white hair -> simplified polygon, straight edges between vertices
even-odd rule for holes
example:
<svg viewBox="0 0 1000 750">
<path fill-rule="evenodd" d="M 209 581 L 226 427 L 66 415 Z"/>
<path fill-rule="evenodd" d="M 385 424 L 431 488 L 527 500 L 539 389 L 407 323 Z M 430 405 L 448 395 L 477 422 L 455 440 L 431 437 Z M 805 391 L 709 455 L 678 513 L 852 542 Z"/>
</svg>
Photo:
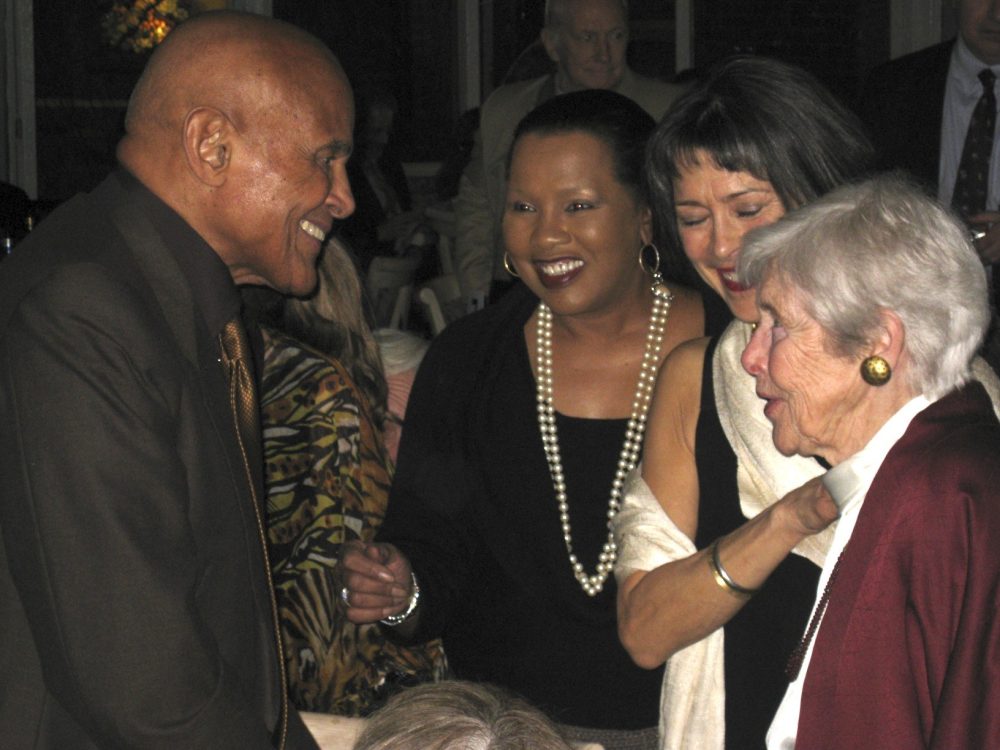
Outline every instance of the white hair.
<svg viewBox="0 0 1000 750">
<path fill-rule="evenodd" d="M 861 354 L 877 332 L 882 311 L 894 312 L 902 322 L 905 333 L 904 347 L 910 358 L 909 386 L 935 399 L 968 380 L 971 364 L 990 320 L 985 272 L 962 222 L 900 174 L 889 174 L 837 189 L 826 196 L 749 235 L 740 254 L 739 275 L 743 283 L 758 288 L 766 278 L 778 278 L 799 293 L 808 313 L 831 335 L 834 345 L 844 354 Z"/>
<path fill-rule="evenodd" d="M 391 698 L 385 706 L 372 714 L 352 750 L 573 750 L 553 723 L 538 709 L 506 690 L 493 685 L 456 680 L 449 680 L 437 683 L 429 683 L 405 689 Z"/>
</svg>

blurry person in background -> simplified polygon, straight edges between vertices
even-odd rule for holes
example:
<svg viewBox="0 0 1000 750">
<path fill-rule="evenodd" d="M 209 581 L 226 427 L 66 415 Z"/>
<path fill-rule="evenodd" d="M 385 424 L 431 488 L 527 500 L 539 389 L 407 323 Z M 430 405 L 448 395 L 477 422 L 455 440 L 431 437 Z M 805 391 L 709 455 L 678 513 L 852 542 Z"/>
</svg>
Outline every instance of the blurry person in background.
<svg viewBox="0 0 1000 750">
<path fill-rule="evenodd" d="M 420 248 L 430 243 L 429 232 L 422 227 L 422 212 L 412 209 L 411 196 L 402 162 L 393 138 L 394 124 L 399 111 L 396 97 L 386 88 L 372 87 L 358 92 L 358 115 L 355 152 L 348 164 L 348 171 L 357 207 L 352 216 L 338 226 L 338 236 L 348 244 L 363 274 L 375 256 L 396 256 L 405 254 L 410 247 Z"/>
<path fill-rule="evenodd" d="M 956 38 L 912 53 L 878 66 L 867 78 L 859 111 L 873 138 L 878 155 L 878 165 L 882 170 L 903 169 L 922 182 L 944 205 L 951 206 L 975 233 L 974 245 L 984 265 L 990 270 L 993 320 L 982 351 L 995 370 L 1000 371 L 1000 319 L 996 313 L 1000 287 L 1000 150 L 996 146 L 998 96 L 1000 87 L 1000 4 L 992 0 L 949 0 L 955 11 L 958 33 Z"/>
</svg>

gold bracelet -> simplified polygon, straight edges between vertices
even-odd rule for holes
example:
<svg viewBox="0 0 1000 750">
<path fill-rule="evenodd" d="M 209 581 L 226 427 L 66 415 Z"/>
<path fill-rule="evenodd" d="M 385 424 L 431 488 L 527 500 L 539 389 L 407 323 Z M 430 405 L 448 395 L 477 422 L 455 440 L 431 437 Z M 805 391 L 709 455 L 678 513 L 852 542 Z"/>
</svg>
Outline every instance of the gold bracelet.
<svg viewBox="0 0 1000 750">
<path fill-rule="evenodd" d="M 723 567 L 719 558 L 719 539 L 716 539 L 711 546 L 708 561 L 716 582 L 720 587 L 729 593 L 736 596 L 747 599 L 751 598 L 760 589 L 750 589 L 737 584 Z"/>
</svg>

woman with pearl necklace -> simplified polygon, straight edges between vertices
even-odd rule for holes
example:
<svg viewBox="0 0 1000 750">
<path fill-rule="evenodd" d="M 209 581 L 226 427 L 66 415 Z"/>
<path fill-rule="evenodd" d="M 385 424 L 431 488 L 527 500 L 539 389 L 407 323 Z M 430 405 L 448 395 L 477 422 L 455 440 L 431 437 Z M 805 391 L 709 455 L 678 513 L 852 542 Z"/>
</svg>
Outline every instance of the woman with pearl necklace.
<svg viewBox="0 0 1000 750">
<path fill-rule="evenodd" d="M 504 685 L 546 711 L 574 740 L 599 742 L 609 749 L 655 747 L 660 673 L 636 668 L 618 641 L 615 618 L 614 544 L 609 526 L 621 500 L 623 480 L 638 459 L 655 376 L 663 356 L 681 342 L 704 334 L 704 314 L 698 293 L 663 279 L 667 254 L 652 245 L 651 213 L 640 182 L 644 145 L 655 123 L 636 103 L 611 91 L 583 91 L 552 98 L 524 118 L 516 131 L 509 161 L 509 184 L 503 222 L 507 269 L 524 281 L 495 306 L 456 322 L 434 341 L 414 384 L 387 515 L 376 544 L 353 544 L 341 558 L 340 591 L 346 617 L 356 622 L 380 621 L 410 643 L 442 636 L 451 669 L 458 677 Z"/>
</svg>

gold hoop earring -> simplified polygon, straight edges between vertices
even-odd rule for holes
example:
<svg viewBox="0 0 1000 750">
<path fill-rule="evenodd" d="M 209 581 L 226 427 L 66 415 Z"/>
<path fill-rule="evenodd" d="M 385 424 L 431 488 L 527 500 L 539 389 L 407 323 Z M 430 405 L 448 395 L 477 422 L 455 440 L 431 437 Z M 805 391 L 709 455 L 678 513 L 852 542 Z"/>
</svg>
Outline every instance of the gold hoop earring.
<svg viewBox="0 0 1000 750">
<path fill-rule="evenodd" d="M 870 355 L 862 361 L 860 369 L 863 380 L 870 385 L 878 387 L 888 383 L 892 375 L 891 367 L 887 360 L 878 355 Z"/>
<path fill-rule="evenodd" d="M 503 257 L 503 264 L 505 269 L 512 277 L 516 278 L 520 278 L 512 261 L 510 258 L 509 253 L 505 251 Z"/>
<path fill-rule="evenodd" d="M 639 264 L 643 272 L 651 276 L 652 281 L 650 288 L 655 296 L 664 298 L 669 297 L 671 293 L 664 283 L 662 275 L 660 271 L 660 255 L 657 247 L 652 243 L 640 247 L 638 258 Z M 652 266 L 648 265 L 645 259 L 647 248 L 651 249 L 655 260 Z"/>
<path fill-rule="evenodd" d="M 641 269 L 655 279 L 661 278 L 660 269 L 660 255 L 657 247 L 652 242 L 639 248 L 638 261 Z M 651 250 L 655 259 L 652 266 L 648 265 L 646 261 L 646 255 L 647 249 Z"/>
</svg>

